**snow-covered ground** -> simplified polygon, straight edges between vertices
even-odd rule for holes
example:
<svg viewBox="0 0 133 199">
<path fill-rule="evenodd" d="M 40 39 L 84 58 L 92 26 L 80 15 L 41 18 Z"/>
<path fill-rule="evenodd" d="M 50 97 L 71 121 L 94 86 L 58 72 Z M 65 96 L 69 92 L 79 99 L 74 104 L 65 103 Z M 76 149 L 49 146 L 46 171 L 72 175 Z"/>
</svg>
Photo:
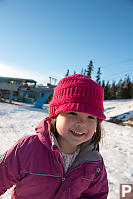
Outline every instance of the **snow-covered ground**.
<svg viewBox="0 0 133 199">
<path fill-rule="evenodd" d="M 103 122 L 104 134 L 103 142 L 100 146 L 100 151 L 103 156 L 107 170 L 109 182 L 109 187 L 110 191 L 109 194 L 108 199 L 119 199 L 119 189 L 120 183 L 133 183 L 133 127 L 125 127 L 105 121 Z M 0 103 L 0 155 L 4 152 L 10 147 L 21 137 L 25 135 L 34 133 L 34 130 L 36 126 L 43 118 L 48 116 L 48 106 L 44 105 L 45 110 L 35 108 L 20 106 L 9 104 L 4 103 Z M 133 100 L 119 100 L 115 101 L 113 100 L 111 101 L 105 101 L 104 104 L 105 109 L 105 113 L 107 117 L 107 120 L 114 116 L 129 112 L 133 118 Z M 0 199 L 11 199 L 11 188 L 4 195 L 0 196 Z M 130 115 L 129 114 L 125 114 L 125 117 Z"/>
<path fill-rule="evenodd" d="M 115 119 L 120 120 L 126 125 L 128 123 L 127 120 L 129 120 L 131 118 L 133 118 L 133 100 L 131 99 L 129 100 L 115 100 L 105 101 L 104 104 L 105 112 L 107 121 L 108 120 L 109 120 L 115 117 Z M 131 120 L 130 123 L 131 124 L 133 124 L 133 123 Z"/>
</svg>

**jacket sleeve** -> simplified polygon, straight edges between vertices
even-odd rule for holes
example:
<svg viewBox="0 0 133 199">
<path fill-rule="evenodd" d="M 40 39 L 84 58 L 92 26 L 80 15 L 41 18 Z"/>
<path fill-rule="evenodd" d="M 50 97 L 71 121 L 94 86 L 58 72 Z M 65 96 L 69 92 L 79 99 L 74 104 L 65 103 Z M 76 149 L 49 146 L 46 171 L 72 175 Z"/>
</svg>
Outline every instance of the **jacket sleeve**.
<svg viewBox="0 0 133 199">
<path fill-rule="evenodd" d="M 107 199 L 108 193 L 108 183 L 106 170 L 102 159 L 102 163 L 100 167 L 99 167 L 100 169 L 95 176 L 94 180 L 91 182 L 87 190 L 84 191 L 84 193 L 82 193 L 79 199 L 93 199 L 91 198 L 96 199 Z"/>
<path fill-rule="evenodd" d="M 18 143 L 17 143 L 9 149 L 2 157 L 0 163 L 0 195 L 4 194 L 6 191 L 6 190 L 10 188 L 19 181 L 20 176 L 19 173 L 19 166 L 18 149 Z"/>
</svg>

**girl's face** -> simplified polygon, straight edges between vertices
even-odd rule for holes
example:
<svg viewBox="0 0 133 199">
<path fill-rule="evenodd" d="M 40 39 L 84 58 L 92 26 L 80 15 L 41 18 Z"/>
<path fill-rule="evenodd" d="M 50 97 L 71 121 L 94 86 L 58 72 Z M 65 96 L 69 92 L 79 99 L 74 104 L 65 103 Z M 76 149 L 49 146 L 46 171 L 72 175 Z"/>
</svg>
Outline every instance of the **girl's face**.
<svg viewBox="0 0 133 199">
<path fill-rule="evenodd" d="M 73 153 L 77 148 L 77 146 L 84 142 L 85 142 L 91 138 L 96 130 L 97 124 L 97 118 L 86 113 L 74 112 L 63 112 L 58 115 L 56 119 L 56 128 L 59 134 L 57 138 L 59 145 L 63 153 Z"/>
</svg>

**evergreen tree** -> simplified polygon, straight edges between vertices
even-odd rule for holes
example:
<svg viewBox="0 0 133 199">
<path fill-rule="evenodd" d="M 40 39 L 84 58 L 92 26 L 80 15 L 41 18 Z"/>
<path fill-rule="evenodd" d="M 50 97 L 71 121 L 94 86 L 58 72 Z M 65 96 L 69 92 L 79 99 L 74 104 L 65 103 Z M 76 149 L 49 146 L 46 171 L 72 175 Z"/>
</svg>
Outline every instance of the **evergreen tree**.
<svg viewBox="0 0 133 199">
<path fill-rule="evenodd" d="M 104 99 L 107 100 L 107 99 L 111 99 L 111 91 L 109 82 L 108 80 L 106 86 L 105 84 L 104 93 Z"/>
<path fill-rule="evenodd" d="M 91 78 L 92 73 L 93 69 L 93 63 L 91 59 L 89 64 L 86 72 L 87 72 L 87 76 Z"/>
<path fill-rule="evenodd" d="M 126 76 L 123 82 L 122 96 L 123 99 L 130 99 L 132 96 L 132 84 L 131 80 L 129 76 Z"/>
<path fill-rule="evenodd" d="M 122 79 L 120 79 L 117 85 L 117 93 L 116 98 L 118 99 L 122 99 L 123 87 L 123 83 Z"/>
<path fill-rule="evenodd" d="M 96 77 L 96 82 L 99 84 L 101 84 L 101 79 L 100 81 L 101 77 L 101 68 L 99 66 L 98 69 Z"/>
<path fill-rule="evenodd" d="M 127 98 L 130 99 L 132 98 L 132 84 L 131 80 L 129 76 L 127 76 L 127 81 L 126 79 L 127 85 Z"/>
<path fill-rule="evenodd" d="M 117 89 L 115 81 L 112 82 L 111 93 L 111 99 L 116 99 L 117 91 Z"/>
<path fill-rule="evenodd" d="M 67 69 L 67 71 L 65 75 L 65 77 L 69 76 L 69 69 Z"/>
<path fill-rule="evenodd" d="M 105 81 L 103 79 L 102 83 L 102 87 L 105 88 Z"/>
</svg>

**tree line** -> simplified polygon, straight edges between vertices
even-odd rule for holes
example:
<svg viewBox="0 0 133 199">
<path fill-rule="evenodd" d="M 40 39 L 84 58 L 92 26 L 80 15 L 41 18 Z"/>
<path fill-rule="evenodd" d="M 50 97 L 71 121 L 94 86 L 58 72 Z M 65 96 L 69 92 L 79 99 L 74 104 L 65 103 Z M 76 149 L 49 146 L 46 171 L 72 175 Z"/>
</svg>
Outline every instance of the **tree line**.
<svg viewBox="0 0 133 199">
<path fill-rule="evenodd" d="M 131 79 L 129 75 L 127 75 L 123 78 L 125 79 L 121 79 L 116 83 L 114 80 L 110 85 L 109 81 L 105 82 L 105 80 L 101 80 L 101 67 L 98 67 L 98 68 L 95 79 L 94 81 L 95 81 L 99 84 L 104 88 L 104 98 L 105 100 L 118 99 L 129 99 L 133 98 L 133 80 Z M 93 61 L 91 59 L 86 69 L 83 69 L 82 67 L 81 74 L 89 76 L 92 80 L 92 73 L 94 69 Z M 70 73 L 69 69 L 68 69 L 65 75 L 66 76 L 70 75 Z M 76 71 L 74 71 L 74 74 L 76 74 Z"/>
</svg>

